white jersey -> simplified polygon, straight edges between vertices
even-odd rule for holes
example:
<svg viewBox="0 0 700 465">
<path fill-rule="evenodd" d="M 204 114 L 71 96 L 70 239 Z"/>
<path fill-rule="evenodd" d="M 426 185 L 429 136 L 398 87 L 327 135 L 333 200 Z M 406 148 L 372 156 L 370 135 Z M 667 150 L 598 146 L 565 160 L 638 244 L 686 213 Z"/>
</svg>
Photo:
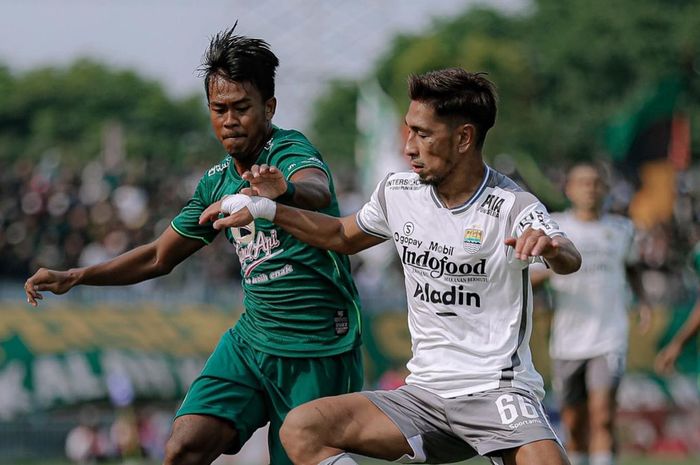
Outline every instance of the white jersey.
<svg viewBox="0 0 700 465">
<path fill-rule="evenodd" d="M 626 277 L 626 264 L 633 260 L 634 254 L 631 246 L 634 236 L 634 227 L 629 219 L 616 215 L 605 215 L 596 221 L 579 221 L 570 211 L 552 215 L 576 246 L 582 257 L 582 265 L 579 271 L 570 275 L 553 275 L 550 281 L 554 294 L 554 313 L 550 343 L 550 357 L 557 359 L 587 359 L 611 352 L 626 352 L 628 336 L 628 306 L 629 296 Z"/>
<path fill-rule="evenodd" d="M 544 207 L 533 195 L 522 190 L 510 179 L 487 167 L 484 180 L 471 199 L 459 207 L 445 208 L 434 187 L 420 183 L 418 175 L 411 173 L 391 174 L 380 183 L 369 201 L 357 214 L 356 221 L 363 232 L 394 241 L 403 265 L 408 303 L 408 323 L 412 341 L 412 357 L 407 366 L 411 372 L 405 381 L 446 398 L 508 386 L 526 389 L 541 397 L 544 393 L 542 378 L 533 367 L 529 345 L 532 323 L 532 295 L 527 262 L 515 259 L 513 249 L 504 244 L 505 237 L 518 237 L 527 226 L 543 230 L 549 235 L 562 234 Z"/>
</svg>

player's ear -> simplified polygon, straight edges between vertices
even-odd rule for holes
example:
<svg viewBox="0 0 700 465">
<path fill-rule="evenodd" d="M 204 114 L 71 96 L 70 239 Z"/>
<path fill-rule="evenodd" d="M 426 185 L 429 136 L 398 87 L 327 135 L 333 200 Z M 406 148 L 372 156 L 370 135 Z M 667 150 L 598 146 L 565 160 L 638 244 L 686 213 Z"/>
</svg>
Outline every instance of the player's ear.
<svg viewBox="0 0 700 465">
<path fill-rule="evenodd" d="M 476 129 L 474 125 L 467 123 L 461 125 L 457 127 L 458 135 L 458 150 L 461 152 L 465 152 L 472 146 L 473 146 L 476 139 Z"/>
<path fill-rule="evenodd" d="M 275 113 L 276 107 L 276 97 L 272 97 L 266 101 L 265 104 L 265 118 L 267 122 L 271 121 Z"/>
</svg>

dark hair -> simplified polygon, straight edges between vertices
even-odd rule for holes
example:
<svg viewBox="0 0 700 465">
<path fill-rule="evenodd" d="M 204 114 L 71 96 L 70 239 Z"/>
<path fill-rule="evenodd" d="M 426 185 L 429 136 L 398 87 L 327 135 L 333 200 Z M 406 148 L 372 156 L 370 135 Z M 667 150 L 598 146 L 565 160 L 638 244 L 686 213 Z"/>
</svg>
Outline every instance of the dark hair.
<svg viewBox="0 0 700 465">
<path fill-rule="evenodd" d="M 477 134 L 476 147 L 481 148 L 485 140 L 486 133 L 495 124 L 497 97 L 495 87 L 493 83 L 484 77 L 486 73 L 471 73 L 461 68 L 448 68 L 429 72 L 419 75 L 411 75 L 408 80 L 410 100 L 423 102 L 431 106 L 439 117 L 462 118 L 477 126 Z"/>
<path fill-rule="evenodd" d="M 274 96 L 274 82 L 276 69 L 279 64 L 279 60 L 271 50 L 269 44 L 264 40 L 234 35 L 237 22 L 231 29 L 219 32 L 211 40 L 208 48 L 204 55 L 202 64 L 199 70 L 204 79 L 207 100 L 209 100 L 209 85 L 212 77 L 218 75 L 235 82 L 248 82 L 258 89 L 264 101 Z"/>
</svg>

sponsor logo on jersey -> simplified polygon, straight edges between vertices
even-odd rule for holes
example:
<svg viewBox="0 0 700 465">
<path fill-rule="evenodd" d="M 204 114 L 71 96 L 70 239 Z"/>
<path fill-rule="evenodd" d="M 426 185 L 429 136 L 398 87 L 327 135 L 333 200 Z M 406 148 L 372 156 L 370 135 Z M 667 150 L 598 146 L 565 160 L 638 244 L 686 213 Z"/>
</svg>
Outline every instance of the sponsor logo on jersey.
<svg viewBox="0 0 700 465">
<path fill-rule="evenodd" d="M 257 266 L 275 256 L 283 252 L 283 249 L 275 250 L 280 244 L 276 230 L 270 230 L 268 235 L 263 231 L 258 231 L 255 236 L 255 240 L 251 240 L 246 244 L 236 242 L 236 251 L 239 257 L 242 266 L 244 277 L 248 277 Z"/>
<path fill-rule="evenodd" d="M 464 230 L 463 246 L 464 250 L 469 254 L 473 254 L 480 250 L 482 242 L 483 230 L 476 228 L 469 228 Z"/>
<path fill-rule="evenodd" d="M 442 291 L 431 288 L 429 283 L 422 284 L 417 282 L 413 297 L 421 301 L 435 304 L 467 306 L 481 308 L 481 299 L 478 293 L 466 291 L 464 285 L 452 285 L 448 290 Z"/>
<path fill-rule="evenodd" d="M 207 175 L 211 176 L 217 173 L 223 172 L 230 164 L 230 157 L 229 157 L 221 163 L 209 169 Z"/>
<path fill-rule="evenodd" d="M 256 230 L 254 221 L 247 225 L 239 227 L 234 227 L 230 228 L 231 234 L 237 244 L 248 245 L 255 237 Z"/>
<path fill-rule="evenodd" d="M 323 169 L 323 162 L 316 158 L 308 158 L 295 163 L 291 163 L 287 169 L 287 173 L 291 173 L 291 172 L 304 167 L 318 167 L 319 169 Z"/>
<path fill-rule="evenodd" d="M 543 210 L 533 210 L 519 222 L 519 226 L 522 231 L 529 227 L 546 231 L 558 229 L 557 223 Z"/>
<path fill-rule="evenodd" d="M 433 241 L 432 240 L 428 248 L 429 250 L 448 255 L 453 255 L 455 246 L 450 246 Z"/>
<path fill-rule="evenodd" d="M 415 269 L 423 275 L 433 278 L 439 278 L 445 276 L 449 278 L 456 278 L 461 281 L 487 281 L 486 266 L 486 257 L 474 263 L 451 261 L 449 256 L 445 255 L 438 257 L 433 254 L 429 250 L 422 252 L 414 252 L 404 245 L 402 253 L 402 263 Z"/>
<path fill-rule="evenodd" d="M 423 242 L 423 241 L 403 235 L 400 235 L 397 231 L 396 233 L 395 231 L 394 236 L 395 241 L 402 245 L 407 245 L 416 246 L 414 247 L 420 248 Z"/>
<path fill-rule="evenodd" d="M 505 199 L 493 194 L 489 194 L 484 202 L 479 207 L 478 211 L 497 218 L 499 217 L 501 208 L 505 200 Z"/>
<path fill-rule="evenodd" d="M 421 184 L 419 179 L 409 179 L 399 178 L 397 179 L 391 179 L 386 182 L 385 187 L 394 190 L 414 190 L 420 188 L 422 184 Z"/>
<path fill-rule="evenodd" d="M 406 222 L 403 227 L 403 231 L 406 236 L 410 236 L 414 231 L 415 230 L 415 226 L 414 223 L 410 222 Z"/>
<path fill-rule="evenodd" d="M 272 271 L 268 273 L 260 273 L 253 276 L 247 277 L 244 280 L 246 284 L 258 284 L 279 278 L 293 272 L 293 268 L 291 264 L 287 264 L 283 267 Z"/>
</svg>

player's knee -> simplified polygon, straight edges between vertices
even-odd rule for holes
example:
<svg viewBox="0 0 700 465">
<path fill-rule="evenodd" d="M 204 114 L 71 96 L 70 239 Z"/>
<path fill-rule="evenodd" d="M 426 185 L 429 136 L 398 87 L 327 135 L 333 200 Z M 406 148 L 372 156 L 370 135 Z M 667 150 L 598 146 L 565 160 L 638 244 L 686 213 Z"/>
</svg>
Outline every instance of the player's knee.
<svg viewBox="0 0 700 465">
<path fill-rule="evenodd" d="M 315 452 L 323 446 L 323 439 L 319 432 L 321 428 L 315 424 L 312 414 L 314 410 L 305 406 L 301 406 L 292 410 L 287 414 L 279 433 L 281 441 L 287 454 L 292 462 L 296 464 L 307 463 L 309 457 L 313 456 Z"/>
</svg>

